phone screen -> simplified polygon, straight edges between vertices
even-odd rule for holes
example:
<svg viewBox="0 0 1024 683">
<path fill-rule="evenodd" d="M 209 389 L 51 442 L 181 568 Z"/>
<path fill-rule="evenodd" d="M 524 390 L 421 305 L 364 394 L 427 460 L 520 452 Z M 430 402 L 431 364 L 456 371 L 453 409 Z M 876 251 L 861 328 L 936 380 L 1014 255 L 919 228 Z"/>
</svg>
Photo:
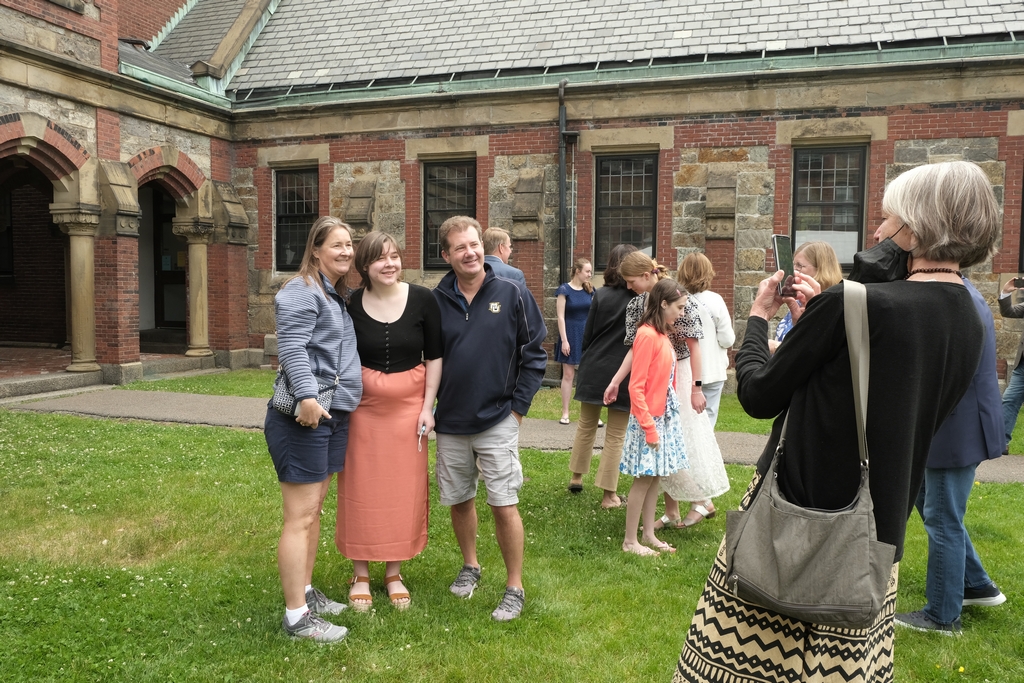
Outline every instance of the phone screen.
<svg viewBox="0 0 1024 683">
<path fill-rule="evenodd" d="M 786 275 L 783 281 L 778 284 L 778 294 L 783 297 L 791 297 L 795 295 L 795 291 L 792 288 L 794 269 L 793 262 L 793 252 L 790 237 L 785 235 L 772 235 L 772 242 L 776 265 L 777 270 L 783 270 Z"/>
</svg>

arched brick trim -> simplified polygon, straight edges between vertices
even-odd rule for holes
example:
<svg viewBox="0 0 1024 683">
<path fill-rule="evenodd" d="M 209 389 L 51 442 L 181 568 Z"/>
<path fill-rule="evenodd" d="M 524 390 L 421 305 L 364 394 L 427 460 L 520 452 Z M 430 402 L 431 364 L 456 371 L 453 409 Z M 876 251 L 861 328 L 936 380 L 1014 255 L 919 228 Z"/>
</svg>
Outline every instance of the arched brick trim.
<svg viewBox="0 0 1024 683">
<path fill-rule="evenodd" d="M 141 152 L 130 159 L 128 164 L 136 178 L 139 186 L 154 180 L 161 182 L 176 199 L 182 199 L 193 194 L 202 186 L 206 179 L 199 167 L 182 151 L 166 146 L 158 146 Z"/>
<path fill-rule="evenodd" d="M 11 113 L 0 116 L 0 158 L 16 155 L 27 156 L 51 181 L 58 181 L 80 168 L 89 160 L 90 154 L 67 130 L 47 119 L 42 138 L 27 133 L 25 123 L 20 113 Z M 34 115 L 37 122 L 43 119 Z"/>
</svg>

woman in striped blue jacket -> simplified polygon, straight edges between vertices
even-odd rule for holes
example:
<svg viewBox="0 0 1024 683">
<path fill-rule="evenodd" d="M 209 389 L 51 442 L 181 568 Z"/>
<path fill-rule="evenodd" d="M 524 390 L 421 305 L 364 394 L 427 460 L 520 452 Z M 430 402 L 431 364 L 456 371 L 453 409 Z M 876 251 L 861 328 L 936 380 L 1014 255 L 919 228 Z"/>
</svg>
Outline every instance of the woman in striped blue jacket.
<svg viewBox="0 0 1024 683">
<path fill-rule="evenodd" d="M 347 445 L 349 416 L 361 400 L 361 371 L 354 330 L 342 293 L 347 291 L 344 281 L 353 260 L 353 246 L 349 227 L 335 217 L 322 217 L 312 225 L 298 274 L 286 282 L 274 298 L 280 369 L 278 382 L 287 381 L 298 403 L 296 415 L 286 415 L 269 405 L 265 422 L 265 438 L 276 469 L 282 491 L 284 522 L 278 550 L 278 564 L 286 605 L 283 626 L 288 635 L 330 643 L 346 637 L 347 629 L 324 620 L 321 615 L 340 613 L 347 606 L 324 597 L 311 583 L 320 530 L 320 512 L 332 474 L 343 470 Z M 337 385 L 328 411 L 316 400 L 320 384 Z"/>
</svg>

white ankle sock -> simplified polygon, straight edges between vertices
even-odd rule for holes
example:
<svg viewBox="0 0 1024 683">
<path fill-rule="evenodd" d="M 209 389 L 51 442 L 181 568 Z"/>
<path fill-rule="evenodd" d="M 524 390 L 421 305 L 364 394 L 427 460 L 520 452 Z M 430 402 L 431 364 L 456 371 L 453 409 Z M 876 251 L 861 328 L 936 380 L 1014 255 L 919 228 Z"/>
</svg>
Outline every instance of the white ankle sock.
<svg viewBox="0 0 1024 683">
<path fill-rule="evenodd" d="M 308 585 L 306 585 L 304 590 L 304 594 L 310 592 L 308 591 L 312 590 L 312 585 L 310 584 Z"/>
<path fill-rule="evenodd" d="M 293 626 L 309 611 L 307 606 L 303 606 L 296 609 L 285 609 L 285 617 L 290 627 Z"/>
</svg>

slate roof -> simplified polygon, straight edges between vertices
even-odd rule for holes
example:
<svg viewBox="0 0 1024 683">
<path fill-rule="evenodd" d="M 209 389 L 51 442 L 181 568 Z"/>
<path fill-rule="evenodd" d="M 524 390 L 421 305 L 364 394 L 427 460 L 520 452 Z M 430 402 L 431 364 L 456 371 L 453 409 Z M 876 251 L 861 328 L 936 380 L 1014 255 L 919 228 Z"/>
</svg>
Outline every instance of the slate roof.
<svg viewBox="0 0 1024 683">
<path fill-rule="evenodd" d="M 1017 40 L 1024 40 L 1024 4 L 1018 0 L 809 0 L 646 0 L 283 0 L 251 49 L 228 88 L 238 90 L 402 78 L 503 69 L 544 68 L 635 60 L 638 67 L 649 60 L 689 56 L 790 51 L 808 48 L 967 37 L 1018 32 Z M 184 20 L 157 51 L 163 50 L 186 25 Z M 187 19 L 207 3 L 227 3 L 231 0 L 201 0 Z"/>
<path fill-rule="evenodd" d="M 190 85 L 195 83 L 191 71 L 186 64 L 159 57 L 153 53 L 142 48 L 122 41 L 119 45 L 119 59 L 122 63 L 126 63 Z"/>
<path fill-rule="evenodd" d="M 209 59 L 239 14 L 247 0 L 200 0 L 180 21 L 170 33 L 153 51 L 156 56 L 191 66 L 197 61 Z"/>
</svg>

